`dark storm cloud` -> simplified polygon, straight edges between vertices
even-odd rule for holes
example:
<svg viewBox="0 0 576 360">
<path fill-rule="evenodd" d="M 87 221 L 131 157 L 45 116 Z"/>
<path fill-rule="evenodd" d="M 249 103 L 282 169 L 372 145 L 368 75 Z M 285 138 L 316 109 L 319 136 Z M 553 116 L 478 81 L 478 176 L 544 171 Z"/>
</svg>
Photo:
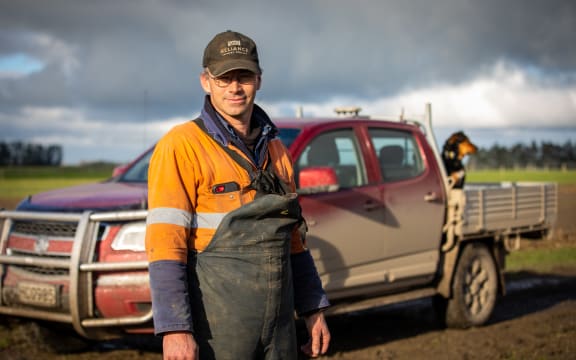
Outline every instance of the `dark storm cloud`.
<svg viewBox="0 0 576 360">
<path fill-rule="evenodd" d="M 0 5 L 0 56 L 23 52 L 46 63 L 42 71 L 26 77 L 0 79 L 0 105 L 5 113 L 27 106 L 51 106 L 81 108 L 103 121 L 140 121 L 143 116 L 157 118 L 187 115 L 196 111 L 203 98 L 197 81 L 203 47 L 215 33 L 229 28 L 244 32 L 259 43 L 265 82 L 259 97 L 270 103 L 283 101 L 304 102 L 323 101 L 337 96 L 364 99 L 392 96 L 406 90 L 437 84 L 460 84 L 490 70 L 496 62 L 504 61 L 528 68 L 550 86 L 573 85 L 576 81 L 576 52 L 573 43 L 576 32 L 576 2 L 572 0 L 490 0 L 390 1 L 298 0 L 277 4 L 262 0 L 245 2 L 238 4 L 214 1 L 147 1 L 1 0 Z"/>
<path fill-rule="evenodd" d="M 278 63 L 292 76 L 287 86 L 275 89 L 274 96 L 280 97 L 285 92 L 300 93 L 321 98 L 329 94 L 356 94 L 359 98 L 391 95 L 407 88 L 415 88 L 436 83 L 460 83 L 486 72 L 498 61 L 507 61 L 534 68 L 544 74 L 556 74 L 558 80 L 568 77 L 573 83 L 576 69 L 576 51 L 572 43 L 576 28 L 576 1 L 464 1 L 443 1 L 362 2 L 331 4 L 342 11 L 318 11 L 306 21 L 310 31 L 292 30 L 298 41 L 293 42 L 289 57 L 278 53 L 278 49 L 270 47 L 272 33 L 266 40 L 267 50 L 277 55 L 272 63 L 275 67 Z M 285 74 L 278 72 L 274 80 L 280 82 Z"/>
</svg>

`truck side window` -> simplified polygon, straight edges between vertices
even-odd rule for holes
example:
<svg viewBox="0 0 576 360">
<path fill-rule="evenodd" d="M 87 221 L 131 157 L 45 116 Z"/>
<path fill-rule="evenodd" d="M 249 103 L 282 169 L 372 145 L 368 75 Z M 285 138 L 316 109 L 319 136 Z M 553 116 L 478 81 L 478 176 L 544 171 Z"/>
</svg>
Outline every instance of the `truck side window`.
<svg viewBox="0 0 576 360">
<path fill-rule="evenodd" d="M 133 182 L 146 183 L 148 179 L 148 170 L 150 159 L 152 155 L 153 151 L 149 151 L 145 156 L 131 166 L 120 179 L 121 182 Z"/>
<path fill-rule="evenodd" d="M 412 134 L 408 132 L 397 130 L 370 128 L 369 133 L 377 156 L 379 160 L 380 168 L 384 182 L 392 182 L 412 178 L 421 174 L 424 170 L 421 156 L 418 145 Z"/>
<path fill-rule="evenodd" d="M 364 185 L 366 184 L 366 176 L 358 145 L 352 128 L 324 133 L 311 140 L 296 162 L 296 171 L 309 167 L 319 167 L 328 166 L 334 168 L 340 188 L 347 188 Z"/>
</svg>

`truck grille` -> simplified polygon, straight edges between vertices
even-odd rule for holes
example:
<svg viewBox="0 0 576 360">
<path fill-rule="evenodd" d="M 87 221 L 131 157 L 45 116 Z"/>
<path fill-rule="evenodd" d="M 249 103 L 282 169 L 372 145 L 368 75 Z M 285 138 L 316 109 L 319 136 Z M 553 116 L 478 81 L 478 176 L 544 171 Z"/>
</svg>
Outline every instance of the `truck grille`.
<svg viewBox="0 0 576 360">
<path fill-rule="evenodd" d="M 40 235 L 48 237 L 65 237 L 74 238 L 77 225 L 76 223 L 68 223 L 46 222 L 38 222 L 18 221 L 13 224 L 12 232 L 14 232 L 31 235 L 38 236 Z"/>
<path fill-rule="evenodd" d="M 52 276 L 65 276 L 69 275 L 69 269 L 64 269 L 38 266 L 28 265 L 10 265 L 11 268 L 21 272 L 37 275 Z M 65 259 L 69 257 L 57 256 L 35 256 L 36 258 L 49 259 Z M 31 255 L 25 252 L 21 252 L 17 250 L 11 249 L 11 254 L 17 256 L 29 256 Z"/>
<path fill-rule="evenodd" d="M 74 222 L 38 221 L 21 220 L 13 222 L 11 231 L 10 238 L 6 252 L 11 255 L 19 257 L 26 257 L 38 259 L 48 259 L 65 260 L 70 258 L 70 253 L 77 229 L 78 223 Z M 9 265 L 10 269 L 17 271 L 28 276 L 65 276 L 69 275 L 69 270 L 65 269 L 29 264 L 24 265 Z M 107 226 L 103 224 L 98 227 L 97 239 L 101 240 Z"/>
<path fill-rule="evenodd" d="M 0 211 L 0 305 L 0 315 L 5 314 L 28 317 L 36 319 L 72 323 L 76 329 L 82 329 L 81 334 L 96 338 L 105 335 L 105 331 L 92 331 L 92 327 L 132 326 L 149 322 L 152 316 L 151 311 L 142 316 L 134 304 L 150 304 L 146 281 L 126 286 L 118 285 L 115 278 L 137 273 L 143 279 L 149 279 L 146 272 L 147 262 L 141 259 L 144 253 L 137 254 L 137 259 L 124 258 L 125 253 L 113 253 L 110 245 L 124 224 L 135 221 L 142 223 L 147 215 L 147 210 L 128 210 L 97 212 L 88 210 L 81 213 L 66 212 Z M 98 289 L 98 280 L 104 273 L 117 271 L 122 273 L 116 277 L 112 274 L 110 284 Z M 90 329 L 85 329 L 83 322 L 86 318 L 92 321 Z M 121 291 L 121 296 L 106 291 L 110 288 Z M 75 295 L 74 302 L 70 298 L 70 294 Z"/>
</svg>

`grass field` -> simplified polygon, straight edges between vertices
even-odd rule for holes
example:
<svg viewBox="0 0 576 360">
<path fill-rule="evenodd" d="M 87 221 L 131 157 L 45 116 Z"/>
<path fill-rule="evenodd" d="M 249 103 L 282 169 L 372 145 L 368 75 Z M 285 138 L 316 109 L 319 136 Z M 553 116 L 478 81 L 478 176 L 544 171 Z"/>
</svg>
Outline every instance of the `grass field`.
<svg viewBox="0 0 576 360">
<path fill-rule="evenodd" d="M 104 180 L 106 178 L 61 178 L 51 179 L 24 179 L 20 180 L 14 179 L 0 179 L 0 197 L 16 198 L 23 198 L 27 196 L 49 190 L 67 187 Z"/>
<path fill-rule="evenodd" d="M 64 178 L 68 179 L 73 178 L 85 178 L 104 179 L 111 176 L 114 166 L 115 165 L 107 164 L 83 166 L 64 166 L 60 167 L 42 166 L 22 166 L 0 167 L 0 181 L 2 180 L 43 179 L 53 179 Z"/>
<path fill-rule="evenodd" d="M 99 166 L 73 167 L 0 167 L 0 197 L 22 198 L 28 195 L 48 190 L 104 180 L 110 177 L 113 169 L 113 165 L 103 165 Z M 467 181 L 472 182 L 532 181 L 556 182 L 560 184 L 576 184 L 576 171 L 544 170 L 486 170 L 467 173 Z"/>
<path fill-rule="evenodd" d="M 576 170 L 565 171 L 561 170 L 484 170 L 480 171 L 469 171 L 466 175 L 466 181 L 473 182 L 501 182 L 505 181 L 516 182 L 521 181 L 552 182 L 556 182 L 559 184 L 576 184 Z"/>
<path fill-rule="evenodd" d="M 527 249 L 520 251 L 516 251 L 509 254 L 506 259 L 506 270 L 510 272 L 519 271 L 528 269 L 540 272 L 547 272 L 558 267 L 572 267 L 576 265 L 576 248 L 570 247 L 564 247 L 566 248 L 544 249 Z"/>
<path fill-rule="evenodd" d="M 103 165 L 101 166 L 71 167 L 0 167 L 0 197 L 21 199 L 29 195 L 53 189 L 106 180 L 111 176 L 113 169 L 113 165 Z"/>
</svg>

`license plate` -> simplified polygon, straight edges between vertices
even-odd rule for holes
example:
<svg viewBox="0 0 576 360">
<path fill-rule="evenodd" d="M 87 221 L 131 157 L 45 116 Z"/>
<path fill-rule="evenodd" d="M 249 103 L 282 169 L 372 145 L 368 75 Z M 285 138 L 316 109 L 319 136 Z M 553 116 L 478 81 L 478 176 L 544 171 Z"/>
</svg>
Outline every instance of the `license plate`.
<svg viewBox="0 0 576 360">
<path fill-rule="evenodd" d="M 58 304 L 58 287 L 55 285 L 49 284 L 31 283 L 23 282 L 18 284 L 18 296 L 20 303 L 31 305 L 46 307 L 56 307 Z"/>
</svg>

